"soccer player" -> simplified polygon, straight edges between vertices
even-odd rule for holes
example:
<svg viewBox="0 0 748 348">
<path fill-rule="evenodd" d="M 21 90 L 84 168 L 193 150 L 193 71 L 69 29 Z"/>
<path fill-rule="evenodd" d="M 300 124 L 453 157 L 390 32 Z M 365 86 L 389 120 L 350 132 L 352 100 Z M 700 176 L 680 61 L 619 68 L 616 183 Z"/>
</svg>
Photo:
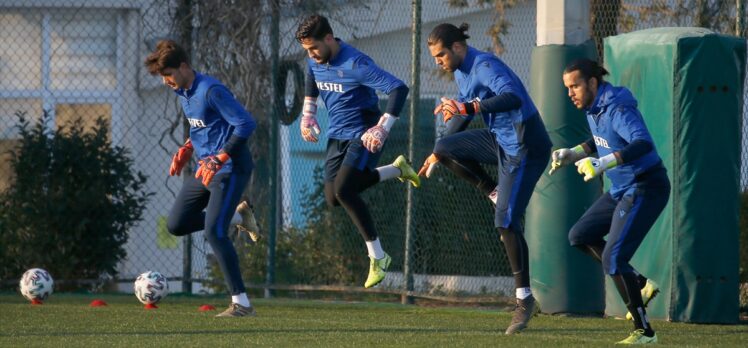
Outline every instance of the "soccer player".
<svg viewBox="0 0 748 348">
<path fill-rule="evenodd" d="M 409 90 L 403 82 L 377 66 L 371 58 L 334 36 L 330 24 L 325 17 L 314 15 L 304 19 L 298 27 L 296 38 L 308 55 L 303 113 L 300 125 L 302 138 L 309 142 L 318 142 L 320 131 L 316 118 L 317 98 L 321 97 L 328 111 L 329 118 L 327 152 L 324 175 L 324 193 L 329 206 L 342 206 L 364 238 L 370 260 L 369 274 L 364 286 L 368 288 L 380 284 L 392 259 L 382 247 L 366 204 L 358 194 L 378 182 L 395 178 L 408 181 L 415 187 L 420 186 L 420 178 L 401 155 L 390 165 L 376 167 L 391 128 L 398 119 Z M 388 102 L 384 114 L 379 109 L 375 89 L 389 95 Z"/>
<path fill-rule="evenodd" d="M 428 158 L 419 173 L 423 176 L 437 160 L 457 175 L 474 185 L 495 202 L 495 225 L 498 229 L 510 263 L 515 283 L 516 305 L 512 320 L 505 333 L 509 335 L 522 331 L 538 308 L 530 288 L 528 247 L 524 236 L 524 214 L 535 186 L 547 165 L 551 147 L 551 142 L 538 112 L 522 83 L 515 73 L 495 55 L 475 49 L 466 43 L 468 24 L 462 24 L 459 28 L 451 24 L 445 23 L 435 27 L 428 37 L 428 47 L 437 65 L 446 71 L 453 72 L 459 91 L 458 99 L 442 98 L 434 113 L 441 113 L 446 123 L 457 117 L 469 119 L 480 113 L 487 128 L 466 130 L 446 136 L 436 143 L 433 155 Z M 499 166 L 498 184 L 481 168 L 481 163 Z"/>
<path fill-rule="evenodd" d="M 170 39 L 158 42 L 156 49 L 145 60 L 145 66 L 152 75 L 160 74 L 164 84 L 172 88 L 177 95 L 190 126 L 190 137 L 174 156 L 169 171 L 170 176 L 179 175 L 194 153 L 199 157 L 199 166 L 194 176 L 186 175 L 183 184 L 168 218 L 167 227 L 171 234 L 181 236 L 203 230 L 217 258 L 218 263 L 224 275 L 232 300 L 230 307 L 216 316 L 223 317 L 255 316 L 256 312 L 249 301 L 241 275 L 236 251 L 228 236 L 229 225 L 239 220 L 245 229 L 258 232 L 250 207 L 244 202 L 237 208 L 252 171 L 253 163 L 247 144 L 248 139 L 256 127 L 256 123 L 251 114 L 244 109 L 227 88 L 214 78 L 194 71 L 190 65 L 188 56 L 184 49 Z M 235 215 L 243 216 L 240 221 Z"/>
<path fill-rule="evenodd" d="M 617 343 L 624 344 L 657 343 L 657 337 L 646 316 L 645 306 L 659 291 L 657 285 L 638 272 L 628 263 L 669 200 L 670 186 L 668 176 L 637 106 L 637 102 L 629 90 L 624 87 L 615 87 L 602 79 L 608 72 L 596 62 L 588 59 L 574 61 L 564 69 L 563 82 L 574 105 L 585 112 L 593 137 L 587 141 L 572 148 L 565 148 L 553 151 L 550 175 L 563 165 L 574 164 L 587 182 L 606 172 L 611 184 L 610 190 L 601 196 L 583 215 L 569 232 L 569 240 L 572 245 L 601 262 L 605 273 L 611 277 L 634 321 L 635 331 L 627 338 Z M 597 152 L 598 158 L 588 156 Z M 603 238 L 608 234 L 607 243 Z"/>
</svg>

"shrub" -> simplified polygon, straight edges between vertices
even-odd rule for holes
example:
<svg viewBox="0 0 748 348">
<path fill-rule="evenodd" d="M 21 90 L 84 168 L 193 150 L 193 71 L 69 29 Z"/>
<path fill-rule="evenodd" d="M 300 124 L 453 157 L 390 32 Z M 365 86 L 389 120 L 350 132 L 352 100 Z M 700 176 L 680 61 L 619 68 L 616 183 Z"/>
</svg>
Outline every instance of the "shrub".
<svg viewBox="0 0 748 348">
<path fill-rule="evenodd" d="M 17 279 L 27 268 L 44 267 L 57 279 L 94 279 L 105 273 L 115 276 L 117 263 L 126 256 L 124 246 L 128 237 L 127 232 L 141 217 L 150 193 L 145 191 L 146 176 L 133 170 L 133 160 L 125 147 L 111 145 L 109 138 L 109 130 L 105 121 L 100 117 L 91 131 L 84 131 L 82 123 L 75 121 L 51 131 L 47 126 L 49 118 L 46 113 L 33 125 L 21 114 L 17 112 L 20 139 L 11 154 L 10 167 L 14 176 L 12 183 L 0 196 L 0 279 Z"/>
</svg>

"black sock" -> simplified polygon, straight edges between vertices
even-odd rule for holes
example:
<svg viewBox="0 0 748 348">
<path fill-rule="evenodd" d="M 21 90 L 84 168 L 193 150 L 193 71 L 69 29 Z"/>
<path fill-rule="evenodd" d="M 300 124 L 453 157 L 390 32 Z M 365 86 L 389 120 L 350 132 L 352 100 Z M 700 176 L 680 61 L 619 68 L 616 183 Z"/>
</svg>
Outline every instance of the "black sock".
<svg viewBox="0 0 748 348">
<path fill-rule="evenodd" d="M 641 296 L 640 290 L 638 284 L 638 279 L 634 273 L 626 273 L 624 274 L 616 274 L 611 276 L 615 284 L 617 289 L 633 318 L 635 329 L 639 329 L 644 330 L 644 336 L 651 337 L 655 334 L 648 320 Z"/>
<path fill-rule="evenodd" d="M 637 274 L 637 279 L 639 286 L 639 290 L 643 289 L 646 285 L 648 279 L 642 275 L 641 274 Z"/>
<path fill-rule="evenodd" d="M 513 274 L 516 288 L 530 287 L 529 274 L 529 265 L 528 246 L 522 234 L 509 229 L 499 228 L 503 244 L 504 243 L 505 249 Z"/>
</svg>

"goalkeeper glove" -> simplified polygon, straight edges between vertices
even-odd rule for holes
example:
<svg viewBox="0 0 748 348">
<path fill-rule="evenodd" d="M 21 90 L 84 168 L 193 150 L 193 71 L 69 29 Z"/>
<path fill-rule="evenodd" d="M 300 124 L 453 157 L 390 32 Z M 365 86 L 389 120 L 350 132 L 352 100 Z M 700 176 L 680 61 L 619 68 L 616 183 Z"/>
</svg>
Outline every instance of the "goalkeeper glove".
<svg viewBox="0 0 748 348">
<path fill-rule="evenodd" d="M 444 123 L 450 120 L 453 116 L 458 115 L 472 115 L 480 112 L 480 104 L 478 101 L 474 101 L 466 103 L 462 103 L 455 100 L 442 97 L 441 100 L 441 104 L 436 107 L 434 111 L 434 116 L 441 112 L 443 116 Z"/>
<path fill-rule="evenodd" d="M 374 153 L 378 152 L 383 146 L 388 136 L 390 129 L 398 118 L 392 115 L 386 113 L 381 116 L 377 124 L 369 129 L 362 135 L 361 139 L 365 148 L 371 152 Z"/>
<path fill-rule="evenodd" d="M 584 181 L 587 182 L 598 176 L 605 171 L 613 168 L 619 164 L 614 152 L 601 158 L 587 157 L 578 161 L 575 163 L 578 173 L 584 175 Z"/>
<path fill-rule="evenodd" d="M 319 134 L 321 133 L 316 117 L 317 107 L 316 102 L 316 98 L 310 97 L 305 97 L 302 116 L 300 123 L 301 134 L 303 139 L 308 142 L 317 142 Z"/>
<path fill-rule="evenodd" d="M 436 155 L 432 153 L 425 161 L 418 173 L 419 176 L 424 176 L 428 178 L 431 174 L 433 169 L 435 166 L 439 161 L 439 160 Z"/>
<path fill-rule="evenodd" d="M 170 177 L 175 175 L 180 176 L 181 172 L 183 168 L 190 160 L 194 150 L 193 146 L 189 137 L 183 146 L 180 147 L 177 152 L 173 156 L 169 171 Z"/>
<path fill-rule="evenodd" d="M 551 168 L 548 175 L 551 175 L 561 167 L 574 163 L 586 157 L 586 153 L 582 145 L 578 145 L 570 149 L 564 148 L 553 151 L 552 156 Z"/>
<path fill-rule="evenodd" d="M 216 173 L 221 169 L 223 165 L 229 158 L 228 154 L 222 152 L 217 155 L 211 155 L 204 158 L 199 161 L 199 167 L 194 178 L 199 179 L 202 175 L 202 181 L 203 185 L 207 187 Z"/>
</svg>

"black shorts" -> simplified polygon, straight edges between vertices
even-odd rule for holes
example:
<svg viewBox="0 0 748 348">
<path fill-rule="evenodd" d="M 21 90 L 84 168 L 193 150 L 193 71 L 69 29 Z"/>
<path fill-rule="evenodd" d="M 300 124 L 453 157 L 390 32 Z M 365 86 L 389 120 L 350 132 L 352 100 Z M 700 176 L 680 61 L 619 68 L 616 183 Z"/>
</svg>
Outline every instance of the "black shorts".
<svg viewBox="0 0 748 348">
<path fill-rule="evenodd" d="M 325 165 L 325 182 L 334 182 L 338 171 L 342 165 L 350 166 L 362 171 L 366 169 L 374 171 L 384 149 L 380 149 L 377 153 L 372 153 L 367 150 L 359 138 L 348 140 L 328 139 L 327 148 L 327 153 Z"/>
</svg>

